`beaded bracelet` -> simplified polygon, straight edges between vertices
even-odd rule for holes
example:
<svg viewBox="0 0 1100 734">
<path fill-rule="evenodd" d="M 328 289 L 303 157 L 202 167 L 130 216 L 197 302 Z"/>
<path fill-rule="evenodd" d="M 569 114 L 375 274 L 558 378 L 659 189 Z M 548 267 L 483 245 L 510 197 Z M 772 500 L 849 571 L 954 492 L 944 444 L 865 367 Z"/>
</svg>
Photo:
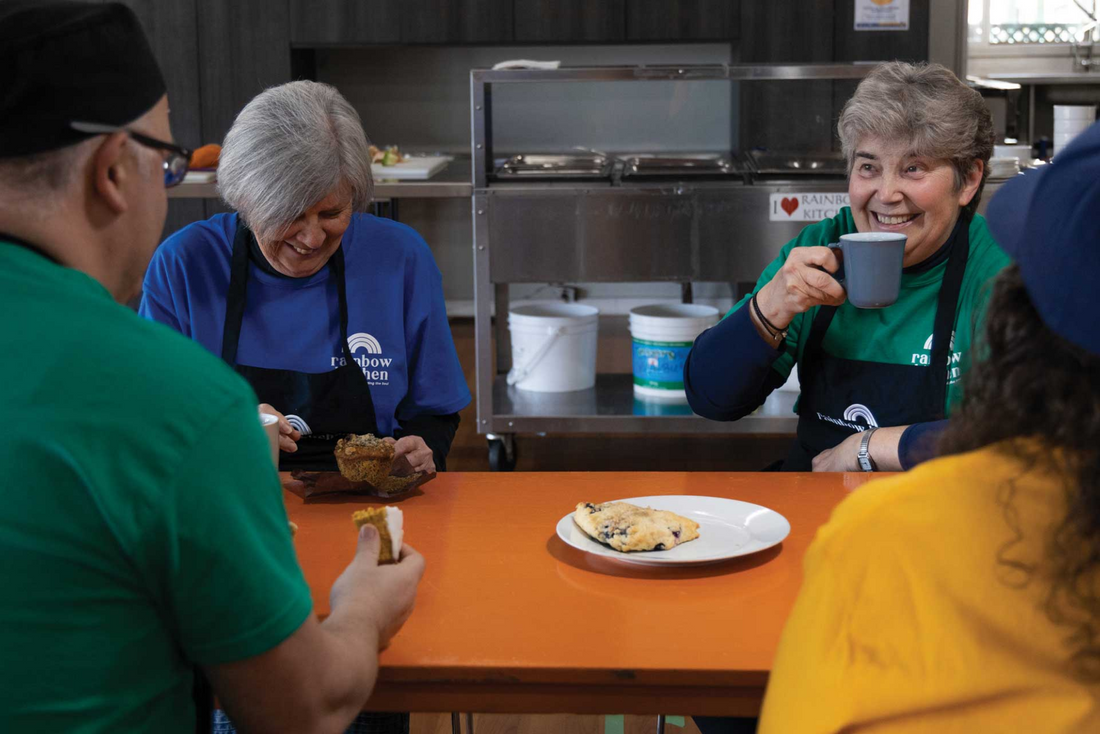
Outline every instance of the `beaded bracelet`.
<svg viewBox="0 0 1100 734">
<path fill-rule="evenodd" d="M 751 297 L 751 304 L 758 318 L 766 331 L 772 339 L 778 342 L 786 338 L 788 333 L 788 329 L 780 329 L 774 326 L 764 315 L 758 303 L 756 293 Z"/>
</svg>

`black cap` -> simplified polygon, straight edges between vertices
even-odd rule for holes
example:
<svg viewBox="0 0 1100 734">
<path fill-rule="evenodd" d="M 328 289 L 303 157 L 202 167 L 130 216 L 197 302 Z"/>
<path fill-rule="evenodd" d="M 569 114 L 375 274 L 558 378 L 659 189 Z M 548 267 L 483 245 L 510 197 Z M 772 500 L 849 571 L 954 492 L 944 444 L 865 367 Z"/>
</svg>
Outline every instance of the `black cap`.
<svg viewBox="0 0 1100 734">
<path fill-rule="evenodd" d="M 25 156 L 71 146 L 90 136 L 71 129 L 70 122 L 77 121 L 116 126 L 126 125 L 150 110 L 166 92 L 165 82 L 138 19 L 130 9 L 120 3 L 44 2 L 37 0 L 5 0 L 0 3 L 0 158 Z"/>
<path fill-rule="evenodd" d="M 1047 165 L 1016 177 L 1004 185 L 989 204 L 987 216 L 994 238 L 1017 262 L 1028 294 L 1045 325 L 1060 336 L 1094 354 L 1100 355 L 1100 332 L 1095 317 L 1100 308 L 1100 289 L 1096 284 L 1100 271 L 1100 126 L 1099 122 L 1081 133 Z"/>
</svg>

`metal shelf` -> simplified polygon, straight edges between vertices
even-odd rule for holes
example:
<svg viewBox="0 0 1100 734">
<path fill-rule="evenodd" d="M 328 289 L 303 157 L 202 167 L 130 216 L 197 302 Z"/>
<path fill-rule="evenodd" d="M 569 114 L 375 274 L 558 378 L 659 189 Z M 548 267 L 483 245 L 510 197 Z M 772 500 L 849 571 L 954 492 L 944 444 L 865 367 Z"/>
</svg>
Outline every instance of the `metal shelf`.
<svg viewBox="0 0 1100 734">
<path fill-rule="evenodd" d="M 583 82 L 661 81 L 680 80 L 722 80 L 737 81 L 798 80 L 821 79 L 827 80 L 864 78 L 880 61 L 871 62 L 788 64 L 737 64 L 585 67 L 564 67 L 556 69 L 505 69 L 501 70 L 477 69 L 471 71 L 471 81 L 479 83 Z"/>
<path fill-rule="evenodd" d="M 1062 74 L 1023 72 L 1021 73 L 994 73 L 985 75 L 986 78 L 998 81 L 1015 83 L 1023 85 L 1096 85 L 1100 84 L 1100 73 L 1094 72 L 1070 72 Z"/>
<path fill-rule="evenodd" d="M 685 434 L 794 435 L 798 423 L 793 408 L 798 393 L 775 391 L 758 411 L 737 421 L 729 422 L 712 421 L 693 414 L 686 404 L 646 401 L 635 399 L 632 374 L 598 374 L 594 389 L 559 393 L 532 392 L 508 386 L 504 375 L 498 375 L 493 382 L 493 422 L 509 432 L 532 433 L 558 433 L 573 432 L 590 433 L 651 434 L 670 433 Z"/>
<path fill-rule="evenodd" d="M 431 178 L 424 180 L 389 180 L 380 177 L 375 179 L 374 198 L 378 200 L 408 198 L 468 198 L 472 195 L 471 170 L 469 157 L 461 156 L 452 161 L 441 171 Z M 219 198 L 214 183 L 184 183 L 168 190 L 168 198 Z"/>
</svg>

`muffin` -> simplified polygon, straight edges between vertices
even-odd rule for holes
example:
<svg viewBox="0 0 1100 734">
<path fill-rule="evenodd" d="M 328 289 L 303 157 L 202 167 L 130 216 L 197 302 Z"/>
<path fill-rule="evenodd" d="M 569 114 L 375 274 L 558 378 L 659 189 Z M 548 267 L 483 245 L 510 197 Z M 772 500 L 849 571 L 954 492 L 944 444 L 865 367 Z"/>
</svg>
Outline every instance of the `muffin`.
<svg viewBox="0 0 1100 734">
<path fill-rule="evenodd" d="M 343 439 L 338 440 L 334 453 L 340 473 L 350 481 L 364 481 L 379 487 L 390 474 L 395 452 L 393 445 L 371 434 L 358 435 L 350 434 Z"/>
<path fill-rule="evenodd" d="M 403 540 L 403 514 L 400 509 L 392 507 L 378 507 L 354 512 L 352 517 L 357 529 L 366 524 L 372 524 L 379 530 L 380 538 L 379 564 L 395 563 L 400 555 L 400 551 Z"/>
<path fill-rule="evenodd" d="M 398 494 L 408 491 L 410 486 L 419 481 L 423 475 L 420 471 L 410 475 L 404 476 L 389 476 L 384 479 L 381 484 L 373 485 L 381 494 L 386 496 Z"/>
</svg>

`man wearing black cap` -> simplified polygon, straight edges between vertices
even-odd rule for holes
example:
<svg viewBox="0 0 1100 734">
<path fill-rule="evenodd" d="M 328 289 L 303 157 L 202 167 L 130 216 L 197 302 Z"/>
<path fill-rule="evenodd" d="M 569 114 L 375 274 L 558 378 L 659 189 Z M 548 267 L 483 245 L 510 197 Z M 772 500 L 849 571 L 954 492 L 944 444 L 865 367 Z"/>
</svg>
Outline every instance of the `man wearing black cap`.
<svg viewBox="0 0 1100 734">
<path fill-rule="evenodd" d="M 289 537 L 281 493 L 251 389 L 219 360 L 178 334 L 141 318 L 118 303 L 135 296 L 165 220 L 166 188 L 182 180 L 189 154 L 171 141 L 165 84 L 134 14 L 122 5 L 8 1 L 0 3 L 0 383 L 0 410 L 7 433 L 0 445 L 0 589 L 0 731 L 192 732 L 197 724 L 192 690 L 196 666 L 209 677 L 221 702 L 243 731 L 331 731 L 350 721 L 369 695 L 377 670 L 377 651 L 394 635 L 410 612 L 423 559 L 406 546 L 400 563 L 377 567 L 378 533 L 362 532 L 356 557 L 332 589 L 332 615 L 319 625 Z"/>
<path fill-rule="evenodd" d="M 1094 125 L 1056 155 L 1052 164 L 1012 179 L 991 199 L 988 222 L 999 244 L 1017 261 L 997 276 L 960 411 L 953 415 L 940 447 L 944 456 L 899 477 L 868 483 L 839 506 L 806 555 L 804 584 L 777 653 L 762 714 L 761 732 L 881 731 L 886 732 L 1100 732 L 1100 331 L 1098 327 L 1100 258 L 1100 125 Z"/>
</svg>

